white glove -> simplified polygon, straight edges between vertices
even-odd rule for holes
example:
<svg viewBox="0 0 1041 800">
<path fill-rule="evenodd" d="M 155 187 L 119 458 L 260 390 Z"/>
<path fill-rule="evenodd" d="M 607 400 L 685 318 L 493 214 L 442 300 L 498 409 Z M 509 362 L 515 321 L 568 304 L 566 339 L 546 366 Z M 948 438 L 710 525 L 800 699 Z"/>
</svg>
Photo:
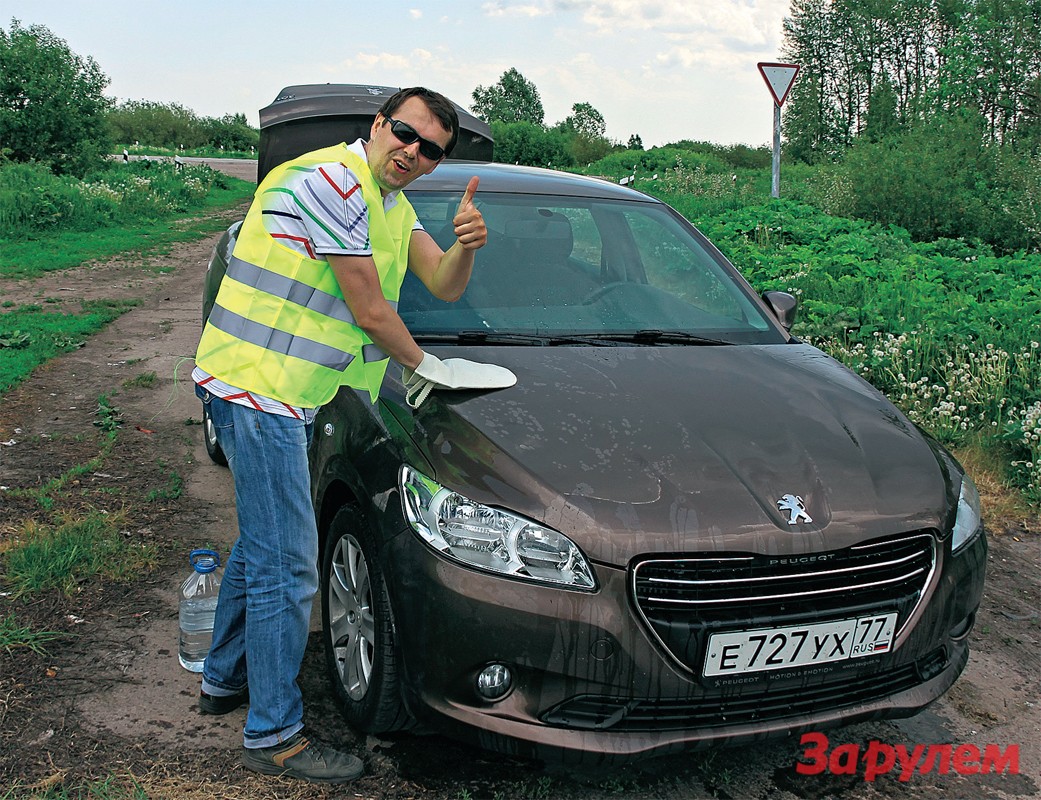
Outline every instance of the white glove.
<svg viewBox="0 0 1041 800">
<path fill-rule="evenodd" d="M 403 367 L 403 380 L 406 390 L 406 401 L 412 408 L 418 408 L 433 388 L 443 388 L 459 390 L 470 389 L 489 389 L 506 388 L 515 384 L 517 380 L 515 375 L 508 369 L 497 365 L 475 362 L 459 358 L 442 360 L 428 353 L 424 353 L 423 359 L 414 371 Z"/>
</svg>

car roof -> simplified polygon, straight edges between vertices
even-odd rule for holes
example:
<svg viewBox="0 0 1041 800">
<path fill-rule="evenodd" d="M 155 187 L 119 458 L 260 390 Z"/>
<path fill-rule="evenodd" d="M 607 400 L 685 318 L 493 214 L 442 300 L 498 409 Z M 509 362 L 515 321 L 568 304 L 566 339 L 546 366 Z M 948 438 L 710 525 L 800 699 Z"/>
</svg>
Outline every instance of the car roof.
<svg viewBox="0 0 1041 800">
<path fill-rule="evenodd" d="M 659 200 L 629 188 L 621 186 L 610 180 L 549 169 L 508 164 L 454 160 L 446 160 L 437 166 L 434 172 L 417 179 L 406 189 L 406 193 L 422 191 L 439 191 L 458 192 L 463 190 L 472 175 L 480 178 L 479 192 L 495 192 L 612 199 L 661 204 Z"/>
</svg>

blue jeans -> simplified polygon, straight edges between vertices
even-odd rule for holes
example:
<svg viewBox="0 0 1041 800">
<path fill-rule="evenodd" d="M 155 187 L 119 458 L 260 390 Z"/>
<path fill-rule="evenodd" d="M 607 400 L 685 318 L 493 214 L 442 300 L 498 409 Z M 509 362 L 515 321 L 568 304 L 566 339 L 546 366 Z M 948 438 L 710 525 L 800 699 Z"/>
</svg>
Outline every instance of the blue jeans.
<svg viewBox="0 0 1041 800">
<path fill-rule="evenodd" d="M 202 689 L 211 695 L 230 695 L 249 687 L 250 702 L 243 741 L 248 748 L 268 747 L 285 740 L 303 727 L 302 694 L 296 682 L 307 642 L 312 601 L 318 587 L 318 535 L 310 492 L 307 452 L 313 426 L 296 419 L 266 413 L 199 392 L 209 407 L 216 432 L 234 479 L 239 536 L 232 549 L 223 573 L 214 625 L 213 643 L 205 662 Z"/>
</svg>

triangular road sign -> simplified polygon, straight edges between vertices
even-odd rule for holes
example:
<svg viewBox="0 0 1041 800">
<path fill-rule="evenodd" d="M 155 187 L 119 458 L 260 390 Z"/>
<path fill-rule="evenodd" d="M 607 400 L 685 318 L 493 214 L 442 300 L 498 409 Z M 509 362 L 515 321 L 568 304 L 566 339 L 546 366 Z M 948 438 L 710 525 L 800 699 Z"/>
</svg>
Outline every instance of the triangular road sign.
<svg viewBox="0 0 1041 800">
<path fill-rule="evenodd" d="M 799 70 L 801 65 L 779 63 L 759 62 L 757 66 L 763 77 L 772 95 L 777 106 L 782 106 Z"/>
</svg>

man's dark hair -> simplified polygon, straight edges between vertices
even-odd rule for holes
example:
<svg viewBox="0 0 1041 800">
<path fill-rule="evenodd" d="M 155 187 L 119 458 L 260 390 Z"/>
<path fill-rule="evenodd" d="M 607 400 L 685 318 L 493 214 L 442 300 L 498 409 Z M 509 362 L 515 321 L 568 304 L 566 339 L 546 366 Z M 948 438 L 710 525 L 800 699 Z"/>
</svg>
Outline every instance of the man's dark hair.
<svg viewBox="0 0 1041 800">
<path fill-rule="evenodd" d="M 444 96 L 438 93 L 423 87 L 413 87 L 400 90 L 386 100 L 378 112 L 385 117 L 392 116 L 405 101 L 412 97 L 419 97 L 438 120 L 446 131 L 450 131 L 452 135 L 445 149 L 446 156 L 450 155 L 458 140 L 460 127 L 457 113 L 453 103 Z"/>
</svg>

